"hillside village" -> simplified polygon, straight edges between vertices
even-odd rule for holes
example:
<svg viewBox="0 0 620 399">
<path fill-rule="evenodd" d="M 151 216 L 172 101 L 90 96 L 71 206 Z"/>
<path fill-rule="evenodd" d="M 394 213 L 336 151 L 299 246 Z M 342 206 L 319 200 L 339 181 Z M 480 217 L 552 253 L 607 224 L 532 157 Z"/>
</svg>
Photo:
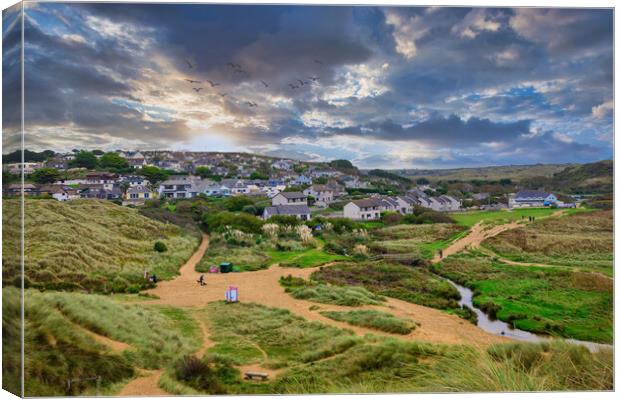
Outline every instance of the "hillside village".
<svg viewBox="0 0 620 399">
<path fill-rule="evenodd" d="M 24 194 L 33 197 L 50 197 L 60 201 L 79 199 L 100 199 L 114 201 L 125 206 L 139 206 L 152 199 L 180 200 L 199 196 L 224 197 L 243 195 L 268 198 L 272 204 L 259 211 L 264 220 L 275 215 L 291 215 L 303 220 L 310 220 L 313 214 L 361 220 L 378 220 L 386 211 L 409 215 L 416 206 L 440 212 L 453 212 L 469 209 L 495 209 L 548 206 L 575 207 L 579 197 L 565 197 L 561 201 L 556 194 L 540 190 L 528 190 L 500 181 L 500 191 L 483 191 L 494 183 L 484 185 L 462 184 L 456 185 L 434 184 L 424 178 L 413 181 L 391 172 L 377 169 L 369 171 L 359 170 L 346 160 L 318 163 L 240 153 L 151 151 L 119 151 L 107 153 L 75 150 L 69 153 L 42 152 L 37 156 L 30 152 L 30 158 L 45 158 L 38 161 L 32 159 L 28 162 L 7 162 L 3 164 L 4 180 L 3 195 L 14 196 L 20 193 L 22 186 L 14 181 L 22 170 L 25 177 Z M 10 155 L 4 160 L 11 161 Z"/>
</svg>

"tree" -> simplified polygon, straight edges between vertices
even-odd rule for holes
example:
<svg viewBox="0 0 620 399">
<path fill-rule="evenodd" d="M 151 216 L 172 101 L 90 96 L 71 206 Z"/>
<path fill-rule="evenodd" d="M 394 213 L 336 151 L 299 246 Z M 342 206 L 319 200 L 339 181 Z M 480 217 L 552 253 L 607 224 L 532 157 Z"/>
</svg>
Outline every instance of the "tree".
<svg viewBox="0 0 620 399">
<path fill-rule="evenodd" d="M 152 166 L 145 166 L 140 170 L 140 174 L 144 176 L 150 183 L 154 185 L 159 182 L 163 181 L 167 179 L 169 175 L 166 171 L 160 168 Z"/>
<path fill-rule="evenodd" d="M 96 169 L 98 162 L 97 157 L 91 152 L 82 150 L 77 152 L 73 160 L 70 161 L 70 167 L 81 167 L 89 169 Z"/>
<path fill-rule="evenodd" d="M 108 152 L 103 155 L 99 160 L 99 164 L 101 168 L 107 169 L 111 171 L 121 171 L 129 168 L 129 164 L 127 160 L 119 155 L 113 152 Z"/>
<path fill-rule="evenodd" d="M 420 178 L 416 180 L 416 183 L 419 185 L 426 185 L 430 184 L 430 181 L 428 179 L 424 178 Z"/>
<path fill-rule="evenodd" d="M 268 180 L 269 178 L 270 177 L 257 171 L 253 172 L 252 172 L 250 176 L 250 179 L 255 180 Z"/>
<path fill-rule="evenodd" d="M 53 183 L 60 178 L 60 173 L 57 169 L 53 168 L 41 168 L 36 170 L 31 174 L 31 178 L 35 183 L 44 184 L 48 184 Z"/>
<path fill-rule="evenodd" d="M 207 178 L 211 178 L 213 175 L 212 171 L 207 167 L 202 166 L 196 168 L 194 174 L 204 179 Z"/>
</svg>

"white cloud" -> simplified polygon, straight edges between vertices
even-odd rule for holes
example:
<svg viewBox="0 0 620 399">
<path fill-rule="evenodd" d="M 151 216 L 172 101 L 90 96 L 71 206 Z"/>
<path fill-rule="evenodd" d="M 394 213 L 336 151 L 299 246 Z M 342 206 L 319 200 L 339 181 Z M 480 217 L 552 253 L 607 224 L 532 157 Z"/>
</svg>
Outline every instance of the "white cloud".
<svg viewBox="0 0 620 399">
<path fill-rule="evenodd" d="M 343 106 L 348 104 L 350 98 L 360 99 L 378 96 L 390 90 L 383 82 L 389 70 L 389 64 L 384 63 L 379 66 L 370 66 L 365 64 L 355 65 L 344 68 L 337 80 L 337 83 L 326 90 L 323 95 L 323 99 L 333 105 Z"/>
<path fill-rule="evenodd" d="M 490 31 L 495 32 L 501 27 L 501 23 L 488 15 L 486 10 L 481 8 L 475 8 L 468 13 L 458 24 L 454 25 L 451 31 L 460 37 L 470 39 L 474 39 L 481 31 Z"/>
<path fill-rule="evenodd" d="M 417 49 L 415 41 L 420 39 L 428 33 L 429 29 L 425 24 L 423 18 L 420 16 L 414 16 L 407 18 L 390 9 L 385 11 L 386 23 L 394 27 L 393 37 L 396 43 L 396 51 L 407 59 L 411 59 L 415 57 L 417 53 Z"/>
<path fill-rule="evenodd" d="M 598 105 L 593 107 L 592 110 L 592 115 L 593 117 L 598 119 L 603 118 L 613 113 L 614 105 L 612 100 L 610 100 Z"/>
</svg>

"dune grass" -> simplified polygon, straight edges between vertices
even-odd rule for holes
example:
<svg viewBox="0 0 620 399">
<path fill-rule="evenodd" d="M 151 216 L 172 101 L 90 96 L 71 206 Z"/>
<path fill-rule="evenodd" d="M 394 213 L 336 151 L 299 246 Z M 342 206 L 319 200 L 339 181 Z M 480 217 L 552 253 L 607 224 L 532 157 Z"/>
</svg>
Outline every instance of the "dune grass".
<svg viewBox="0 0 620 399">
<path fill-rule="evenodd" d="M 352 325 L 365 327 L 391 333 L 401 334 L 405 335 L 411 333 L 416 327 L 417 322 L 397 317 L 389 313 L 373 310 L 355 310 L 351 311 L 323 311 L 319 314 L 338 321 L 342 321 Z"/>
<path fill-rule="evenodd" d="M 40 292 L 30 289 L 25 291 L 25 313 L 26 333 L 25 342 L 26 396 L 75 395 L 86 392 L 95 393 L 95 381 L 85 381 L 74 384 L 69 391 L 66 382 L 68 378 L 86 378 L 101 375 L 102 393 L 113 393 L 121 384 L 134 376 L 137 368 L 155 369 L 163 367 L 184 354 L 193 353 L 201 344 L 201 333 L 193 318 L 184 309 L 155 306 L 144 307 L 139 303 L 132 304 L 116 301 L 108 296 L 67 292 Z M 19 291 L 11 287 L 3 287 L 3 387 L 14 393 L 19 393 L 19 358 L 20 354 L 19 323 L 20 312 Z M 128 345 L 127 349 L 119 352 L 94 338 L 91 332 Z"/>
<path fill-rule="evenodd" d="M 409 266 L 379 261 L 378 262 L 344 263 L 325 268 L 313 273 L 311 278 L 319 282 L 327 283 L 348 288 L 352 286 L 363 287 L 374 294 L 392 297 L 414 303 L 441 309 L 460 309 L 458 302 L 460 295 L 452 285 L 429 272 L 426 268 Z"/>
<path fill-rule="evenodd" d="M 598 211 L 577 214 L 556 218 L 551 218 L 538 221 L 523 228 L 507 231 L 486 241 L 484 245 L 499 255 L 510 260 L 522 262 L 574 267 L 589 271 L 596 271 L 613 276 L 613 216 L 611 211 Z"/>
<path fill-rule="evenodd" d="M 143 277 L 145 269 L 152 273 L 156 273 L 159 279 L 169 279 L 176 275 L 180 266 L 191 256 L 199 241 L 197 236 L 185 232 L 176 226 L 164 224 L 139 215 L 136 210 L 116 205 L 108 201 L 88 200 L 76 200 L 68 202 L 61 202 L 54 200 L 25 200 L 25 272 L 29 285 L 51 289 L 63 289 L 86 290 L 102 292 L 137 290 L 148 284 Z M 19 258 L 3 256 L 3 278 L 9 283 L 19 273 Z M 11 247 L 14 242 L 19 242 L 19 227 L 8 224 L 3 232 L 3 243 Z M 5 200 L 3 206 L 3 217 L 11 219 L 19 209 L 14 200 Z M 162 253 L 152 250 L 155 241 L 162 241 L 169 249 Z"/>
<path fill-rule="evenodd" d="M 609 390 L 613 388 L 613 355 L 610 350 L 592 354 L 582 347 L 559 343 L 539 344 L 507 344 L 493 346 L 487 350 L 461 346 L 434 345 L 418 342 L 408 342 L 392 338 L 372 336 L 358 337 L 348 331 L 314 322 L 309 322 L 284 310 L 251 304 L 215 302 L 201 310 L 202 317 L 207 321 L 214 345 L 202 360 L 217 368 L 260 363 L 264 368 L 278 370 L 280 374 L 264 383 L 247 382 L 231 370 L 216 373 L 224 376 L 219 381 L 221 387 L 229 394 L 260 394 L 427 392 L 588 390 Z M 177 379 L 169 372 L 164 383 L 178 392 L 194 393 L 198 392 Z"/>
<path fill-rule="evenodd" d="M 448 258 L 433 267 L 436 272 L 474 290 L 474 304 L 483 310 L 492 308 L 498 319 L 511 323 L 519 329 L 569 338 L 606 343 L 611 343 L 613 336 L 613 281 L 604 277 L 591 273 L 570 271 L 562 268 L 511 266 L 477 254 L 460 254 Z"/>
<path fill-rule="evenodd" d="M 314 302 L 347 306 L 377 305 L 386 300 L 382 296 L 375 294 L 362 287 L 356 286 L 350 286 L 328 285 L 310 280 L 305 280 L 301 278 L 294 277 L 290 276 L 280 278 L 280 284 L 285 287 L 285 291 L 291 294 L 294 298 L 312 301 Z"/>
</svg>

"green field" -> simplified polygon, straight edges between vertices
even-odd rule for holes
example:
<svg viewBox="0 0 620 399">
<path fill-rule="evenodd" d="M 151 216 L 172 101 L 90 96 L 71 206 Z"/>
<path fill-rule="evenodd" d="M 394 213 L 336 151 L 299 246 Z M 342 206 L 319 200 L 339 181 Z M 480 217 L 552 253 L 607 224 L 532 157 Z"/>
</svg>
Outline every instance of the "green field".
<svg viewBox="0 0 620 399">
<path fill-rule="evenodd" d="M 476 254 L 462 254 L 450 257 L 433 267 L 436 272 L 474 290 L 474 305 L 488 312 L 495 313 L 499 319 L 511 323 L 519 329 L 558 336 L 583 340 L 607 343 L 612 342 L 613 332 L 613 284 L 612 280 L 590 273 L 568 271 L 561 268 L 510 266 Z"/>
<path fill-rule="evenodd" d="M 502 223 L 508 223 L 514 221 L 518 221 L 532 217 L 538 218 L 547 217 L 560 210 L 553 208 L 521 208 L 521 209 L 494 211 L 473 211 L 453 213 L 452 212 L 451 217 L 456 220 L 459 225 L 467 227 L 471 227 L 479 222 L 499 224 Z M 567 209 L 565 213 L 570 214 L 585 211 L 585 209 L 578 208 L 576 209 Z"/>
<path fill-rule="evenodd" d="M 368 243 L 369 248 L 375 253 L 384 254 L 411 254 L 422 259 L 431 259 L 437 251 L 446 247 L 452 242 L 468 233 L 463 227 L 452 224 L 444 223 L 438 223 L 436 224 L 424 224 L 416 225 L 404 224 L 381 228 L 376 230 L 372 231 L 372 241 Z"/>
<path fill-rule="evenodd" d="M 102 292 L 121 292 L 129 290 L 135 292 L 149 284 L 143 277 L 145 269 L 157 275 L 159 279 L 168 279 L 178 274 L 178 269 L 191 255 L 198 245 L 199 238 L 173 225 L 164 224 L 142 216 L 135 210 L 106 201 L 90 200 L 76 200 L 68 202 L 61 202 L 54 200 L 25 200 L 25 271 L 28 285 L 53 289 L 88 290 Z M 5 282 L 12 282 L 20 268 L 18 256 L 3 256 L 3 278 Z M 5 224 L 3 230 L 3 244 L 10 248 L 20 241 L 19 224 Z M 11 221 L 19 210 L 17 200 L 4 200 L 3 205 L 3 217 Z M 155 241 L 162 241 L 169 249 L 162 253 L 153 250 Z"/>
<path fill-rule="evenodd" d="M 507 231 L 486 241 L 484 246 L 505 258 L 513 261 L 569 267 L 587 271 L 596 271 L 611 276 L 613 275 L 613 216 L 611 211 L 600 211 L 596 212 L 581 213 L 557 218 L 551 218 L 538 221 L 523 228 Z"/>
</svg>

